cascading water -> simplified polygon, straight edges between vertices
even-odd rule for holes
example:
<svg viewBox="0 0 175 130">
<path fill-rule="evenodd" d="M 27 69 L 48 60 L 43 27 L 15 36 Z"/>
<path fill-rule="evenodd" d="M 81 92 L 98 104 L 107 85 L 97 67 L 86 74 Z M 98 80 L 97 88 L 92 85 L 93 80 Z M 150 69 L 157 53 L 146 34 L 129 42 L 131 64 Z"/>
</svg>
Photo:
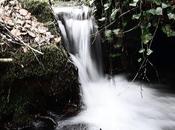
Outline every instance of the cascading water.
<svg viewBox="0 0 175 130">
<path fill-rule="evenodd" d="M 77 7 L 54 7 L 54 11 L 57 15 L 59 20 L 58 21 L 60 29 L 64 39 L 65 46 L 69 52 L 75 65 L 79 68 L 79 77 L 82 89 L 83 96 L 82 99 L 86 107 L 78 116 L 72 118 L 67 122 L 76 124 L 81 123 L 89 124 L 89 129 L 91 130 L 95 129 L 96 130 L 101 128 L 103 130 L 175 130 L 175 98 L 171 95 L 161 94 L 157 92 L 153 89 L 145 87 L 141 84 L 131 83 L 125 80 L 121 77 L 116 77 L 111 80 L 107 79 L 102 75 L 100 47 L 99 42 L 94 43 L 90 38 L 92 34 L 96 32 L 96 25 L 88 7 L 81 6 Z"/>
</svg>

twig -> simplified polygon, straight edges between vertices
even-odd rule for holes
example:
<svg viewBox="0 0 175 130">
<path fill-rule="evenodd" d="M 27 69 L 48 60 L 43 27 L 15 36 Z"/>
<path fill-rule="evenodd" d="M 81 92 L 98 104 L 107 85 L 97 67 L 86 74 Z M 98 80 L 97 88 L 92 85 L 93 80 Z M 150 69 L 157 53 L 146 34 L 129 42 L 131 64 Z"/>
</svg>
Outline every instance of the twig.
<svg viewBox="0 0 175 130">
<path fill-rule="evenodd" d="M 136 29 L 140 26 L 140 23 L 130 29 L 123 32 L 123 34 L 130 32 Z"/>
<path fill-rule="evenodd" d="M 150 49 L 152 44 L 156 34 L 159 26 L 161 17 L 160 18 L 159 16 L 158 21 L 156 28 L 154 32 L 153 37 L 148 47 L 148 49 L 149 47 Z"/>
<path fill-rule="evenodd" d="M 57 122 L 52 118 L 48 116 L 44 116 L 38 115 L 35 117 L 42 119 L 50 121 L 55 125 L 53 126 L 57 126 Z"/>
<path fill-rule="evenodd" d="M 159 73 L 156 67 L 148 60 L 148 62 L 153 68 L 155 70 L 158 81 L 159 82 L 160 82 L 160 78 Z"/>
<path fill-rule="evenodd" d="M 0 62 L 12 62 L 14 60 L 11 58 L 0 58 Z"/>
<path fill-rule="evenodd" d="M 8 92 L 7 99 L 7 103 L 11 102 L 10 101 L 11 89 L 11 87 L 9 87 Z"/>
<path fill-rule="evenodd" d="M 145 64 L 146 62 L 147 64 L 147 57 L 145 57 L 145 58 L 139 68 L 139 69 L 133 79 L 132 82 L 136 81 L 135 80 L 138 76 L 141 70 Z"/>
<path fill-rule="evenodd" d="M 133 8 L 121 14 L 118 18 L 120 18 L 134 10 L 138 8 L 139 7 L 134 7 L 136 8 Z"/>
<path fill-rule="evenodd" d="M 33 50 L 33 51 L 43 55 L 43 54 L 45 54 L 40 51 L 33 48 L 22 40 L 17 37 L 13 35 L 7 27 L 5 23 L 1 23 L 0 21 L 1 28 L 2 26 L 10 35 L 10 36 L 14 41 L 17 41 L 26 46 L 30 49 Z M 17 39 L 18 40 L 16 40 L 16 39 Z"/>
<path fill-rule="evenodd" d="M 114 24 L 117 20 L 125 15 L 138 8 L 139 7 L 135 7 L 135 8 L 129 10 L 125 12 L 118 16 L 119 17 L 114 20 L 114 21 L 103 27 L 97 32 L 93 34 L 92 33 L 92 37 L 94 35 L 96 35 L 96 33 L 100 33 L 100 32 Z"/>
</svg>

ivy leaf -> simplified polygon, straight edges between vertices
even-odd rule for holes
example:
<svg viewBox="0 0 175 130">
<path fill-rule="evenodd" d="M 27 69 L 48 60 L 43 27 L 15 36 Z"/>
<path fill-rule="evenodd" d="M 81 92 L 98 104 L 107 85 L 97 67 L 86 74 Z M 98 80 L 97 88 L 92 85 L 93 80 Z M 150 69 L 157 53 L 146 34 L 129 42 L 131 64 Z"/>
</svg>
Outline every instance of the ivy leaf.
<svg viewBox="0 0 175 130">
<path fill-rule="evenodd" d="M 114 29 L 113 32 L 115 35 L 119 35 L 120 31 L 120 29 Z"/>
<path fill-rule="evenodd" d="M 157 5 L 161 5 L 162 1 L 160 0 L 153 0 L 151 1 Z"/>
<path fill-rule="evenodd" d="M 133 2 L 129 4 L 129 6 L 133 6 L 133 7 L 137 6 L 137 4 L 139 0 L 133 0 Z"/>
<path fill-rule="evenodd" d="M 104 4 L 104 9 L 105 11 L 109 9 L 110 6 L 109 3 L 105 3 L 107 4 Z"/>
<path fill-rule="evenodd" d="M 153 52 L 153 50 L 149 49 L 147 49 L 147 56 L 151 55 Z"/>
<path fill-rule="evenodd" d="M 140 19 L 141 13 L 137 14 L 134 14 L 132 17 L 132 19 L 137 19 L 138 21 L 139 17 Z"/>
<path fill-rule="evenodd" d="M 171 37 L 175 36 L 175 31 L 171 29 L 171 26 L 170 25 L 166 25 L 162 27 L 162 31 L 168 36 L 166 37 Z"/>
<path fill-rule="evenodd" d="M 102 22 L 106 20 L 106 18 L 104 17 L 100 18 L 102 19 L 98 19 L 98 21 Z"/>
<path fill-rule="evenodd" d="M 90 0 L 89 3 L 90 6 L 92 6 L 92 4 L 96 1 L 94 0 Z"/>
<path fill-rule="evenodd" d="M 161 7 L 157 7 L 156 9 L 151 9 L 146 11 L 146 12 L 151 14 L 154 15 L 163 15 L 163 11 Z"/>
<path fill-rule="evenodd" d="M 139 53 L 144 53 L 145 51 L 145 49 L 143 48 L 139 50 Z"/>
<path fill-rule="evenodd" d="M 165 4 L 167 3 L 162 3 L 162 5 L 161 5 L 163 9 L 167 8 L 171 5 Z"/>
<path fill-rule="evenodd" d="M 170 19 L 175 20 L 175 14 L 171 13 L 169 13 L 167 14 L 169 19 L 172 20 Z"/>
<path fill-rule="evenodd" d="M 163 15 L 163 11 L 161 7 L 157 7 L 156 10 L 156 15 Z"/>
<path fill-rule="evenodd" d="M 140 63 L 142 60 L 142 58 L 138 58 L 140 59 L 136 60 Z"/>
<path fill-rule="evenodd" d="M 114 20 L 116 15 L 119 10 L 120 9 L 114 9 L 112 10 L 111 19 Z"/>
<path fill-rule="evenodd" d="M 154 9 L 150 9 L 145 12 L 149 13 L 153 15 L 156 15 L 156 10 Z"/>
<path fill-rule="evenodd" d="M 146 44 L 150 42 L 150 39 L 151 41 L 153 37 L 151 33 L 146 33 L 148 34 L 143 34 L 141 37 L 143 43 Z"/>
<path fill-rule="evenodd" d="M 106 37 L 108 41 L 112 41 L 112 30 L 106 30 L 105 33 L 105 37 Z"/>
</svg>

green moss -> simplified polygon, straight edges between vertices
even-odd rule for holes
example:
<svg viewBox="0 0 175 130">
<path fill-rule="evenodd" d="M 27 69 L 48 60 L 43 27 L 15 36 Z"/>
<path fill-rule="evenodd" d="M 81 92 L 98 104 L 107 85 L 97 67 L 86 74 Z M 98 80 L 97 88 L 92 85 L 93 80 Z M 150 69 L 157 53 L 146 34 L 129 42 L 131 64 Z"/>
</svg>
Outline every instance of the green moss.
<svg viewBox="0 0 175 130">
<path fill-rule="evenodd" d="M 48 1 L 44 0 L 21 0 L 23 7 L 30 11 L 32 14 L 33 15 L 37 17 L 39 21 L 44 22 L 54 21 L 53 20 L 53 16 L 49 7 Z"/>
<path fill-rule="evenodd" d="M 22 79 L 27 77 L 36 76 L 42 76 L 47 75 L 51 73 L 57 73 L 59 72 L 59 68 L 66 62 L 67 62 L 68 58 L 66 55 L 66 54 L 63 49 L 59 48 L 54 45 L 49 45 L 51 46 L 44 47 L 40 50 L 45 53 L 43 54 L 45 55 L 36 54 L 38 53 L 34 54 L 34 53 L 30 51 L 26 53 L 20 52 L 19 52 L 14 55 L 13 54 L 14 61 L 12 65 L 10 67 L 6 78 L 11 79 Z"/>
<path fill-rule="evenodd" d="M 78 76 L 77 72 L 72 64 L 68 61 L 68 57 L 65 51 L 61 48 L 54 45 L 49 45 L 47 46 L 41 47 L 41 51 L 45 54 L 44 55 L 36 54 L 35 55 L 30 51 L 26 53 L 19 51 L 13 55 L 14 62 L 7 66 L 6 65 L 6 70 L 0 78 L 0 85 L 1 83 L 0 90 L 0 121 L 3 120 L 3 114 L 6 117 L 11 116 L 12 120 L 16 123 L 21 121 L 26 122 L 29 120 L 28 115 L 33 115 L 33 114 L 46 112 L 48 110 L 58 110 L 62 108 L 71 101 L 74 103 L 79 103 L 79 91 Z"/>
</svg>

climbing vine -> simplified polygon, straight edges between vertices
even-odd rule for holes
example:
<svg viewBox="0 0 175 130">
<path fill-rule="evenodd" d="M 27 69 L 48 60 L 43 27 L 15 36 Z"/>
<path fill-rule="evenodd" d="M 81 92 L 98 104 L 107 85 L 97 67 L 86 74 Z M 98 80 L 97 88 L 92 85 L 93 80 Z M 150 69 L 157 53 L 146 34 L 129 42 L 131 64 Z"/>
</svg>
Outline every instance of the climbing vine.
<svg viewBox="0 0 175 130">
<path fill-rule="evenodd" d="M 122 51 L 115 52 L 110 56 L 115 57 L 119 57 L 126 52 L 124 48 L 123 40 L 127 35 L 129 33 L 136 31 L 140 33 L 135 35 L 139 40 L 140 45 L 140 49 L 138 51 L 139 56 L 137 61 L 140 63 L 140 67 L 136 73 L 133 79 L 134 80 L 140 75 L 142 75 L 142 78 L 148 79 L 146 75 L 147 71 L 146 67 L 148 63 L 153 67 L 155 66 L 150 62 L 149 57 L 153 52 L 152 48 L 152 44 L 158 31 L 161 31 L 166 34 L 167 37 L 174 37 L 175 35 L 175 8 L 175 1 L 173 0 L 118 0 L 90 0 L 86 1 L 90 6 L 94 7 L 93 12 L 99 24 L 99 30 L 104 36 L 107 41 L 111 44 L 113 48 L 118 48 Z"/>
</svg>

